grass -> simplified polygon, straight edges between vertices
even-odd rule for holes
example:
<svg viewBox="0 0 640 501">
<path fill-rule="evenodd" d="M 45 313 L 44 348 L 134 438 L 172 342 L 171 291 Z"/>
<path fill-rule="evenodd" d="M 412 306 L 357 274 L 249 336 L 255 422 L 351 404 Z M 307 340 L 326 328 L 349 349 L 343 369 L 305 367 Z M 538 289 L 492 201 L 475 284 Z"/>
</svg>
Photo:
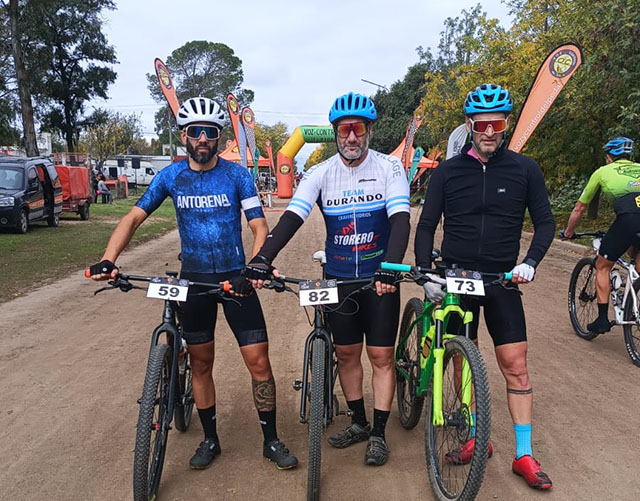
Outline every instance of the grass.
<svg viewBox="0 0 640 501">
<path fill-rule="evenodd" d="M 135 195 L 125 199 L 118 199 L 112 204 L 92 204 L 90 208 L 90 219 L 82 222 L 76 213 L 63 213 L 59 228 L 49 228 L 45 222 L 34 223 L 25 236 L 6 231 L 0 234 L 0 272 L 3 277 L 3 287 L 0 291 L 0 302 L 4 302 L 21 295 L 37 286 L 60 278 L 72 271 L 87 267 L 99 261 L 104 251 L 110 236 L 122 216 L 129 212 L 139 197 Z M 167 200 L 138 229 L 128 248 L 141 244 L 166 233 L 176 227 L 175 211 L 171 200 Z"/>
<path fill-rule="evenodd" d="M 615 218 L 615 213 L 611 210 L 606 210 L 600 208 L 597 219 L 590 219 L 585 212 L 575 231 L 580 232 L 590 232 L 598 230 L 607 231 Z M 554 213 L 556 224 L 556 238 L 561 230 L 565 229 L 570 215 L 572 211 L 559 211 Z M 523 227 L 524 231 L 533 231 L 533 225 L 527 211 Z M 584 238 L 571 241 L 591 248 L 591 239 L 587 238 Z"/>
</svg>

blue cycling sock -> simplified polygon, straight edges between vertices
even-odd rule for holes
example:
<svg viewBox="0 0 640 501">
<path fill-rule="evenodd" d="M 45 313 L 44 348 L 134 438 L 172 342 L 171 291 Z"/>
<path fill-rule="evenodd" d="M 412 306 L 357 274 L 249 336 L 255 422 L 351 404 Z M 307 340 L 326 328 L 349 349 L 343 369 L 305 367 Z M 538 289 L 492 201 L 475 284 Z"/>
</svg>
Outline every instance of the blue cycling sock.
<svg viewBox="0 0 640 501">
<path fill-rule="evenodd" d="M 475 437 L 476 423 L 476 412 L 472 413 L 472 423 L 473 423 L 470 430 L 471 437 Z"/>
<path fill-rule="evenodd" d="M 514 430 L 516 442 L 516 460 L 525 455 L 532 455 L 531 438 L 531 424 L 514 424 Z"/>
</svg>

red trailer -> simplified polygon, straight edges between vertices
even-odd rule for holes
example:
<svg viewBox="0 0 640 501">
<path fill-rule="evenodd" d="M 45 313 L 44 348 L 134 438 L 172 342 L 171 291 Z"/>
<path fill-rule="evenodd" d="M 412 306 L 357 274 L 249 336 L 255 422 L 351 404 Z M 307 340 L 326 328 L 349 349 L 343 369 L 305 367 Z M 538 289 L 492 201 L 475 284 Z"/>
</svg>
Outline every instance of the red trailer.
<svg viewBox="0 0 640 501">
<path fill-rule="evenodd" d="M 79 167 L 60 165 L 56 165 L 55 167 L 62 185 L 63 203 L 63 212 L 77 212 L 82 220 L 87 220 L 89 217 L 89 209 L 91 201 L 91 196 L 89 178 L 89 170 L 85 167 Z"/>
</svg>

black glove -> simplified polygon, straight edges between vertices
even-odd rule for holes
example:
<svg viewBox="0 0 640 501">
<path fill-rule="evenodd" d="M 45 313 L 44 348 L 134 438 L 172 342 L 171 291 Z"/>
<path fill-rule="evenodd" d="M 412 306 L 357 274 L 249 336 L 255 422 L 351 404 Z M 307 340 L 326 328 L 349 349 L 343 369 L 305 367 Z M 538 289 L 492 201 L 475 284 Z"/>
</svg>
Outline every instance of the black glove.
<svg viewBox="0 0 640 501">
<path fill-rule="evenodd" d="M 571 237 L 566 236 L 565 231 L 566 233 L 566 230 L 562 230 L 559 235 L 560 238 L 564 240 L 568 240 L 575 239 L 577 238 L 574 232 Z"/>
<path fill-rule="evenodd" d="M 114 263 L 108 260 L 104 260 L 99 263 L 93 265 L 89 268 L 91 276 L 95 275 L 106 274 L 111 274 L 112 271 L 117 268 Z"/>
<path fill-rule="evenodd" d="M 383 270 L 379 268 L 375 273 L 374 278 L 374 282 L 378 281 L 384 284 L 392 285 L 396 285 L 396 283 L 400 280 L 400 276 L 399 272 L 388 270 Z"/>
<path fill-rule="evenodd" d="M 270 278 L 272 270 L 274 269 L 270 264 L 268 259 L 260 255 L 256 255 L 246 266 L 242 273 L 245 278 L 252 280 L 266 280 Z"/>
<path fill-rule="evenodd" d="M 242 275 L 236 275 L 229 280 L 233 292 L 243 295 L 251 295 L 254 291 L 254 289 L 250 282 Z"/>
</svg>

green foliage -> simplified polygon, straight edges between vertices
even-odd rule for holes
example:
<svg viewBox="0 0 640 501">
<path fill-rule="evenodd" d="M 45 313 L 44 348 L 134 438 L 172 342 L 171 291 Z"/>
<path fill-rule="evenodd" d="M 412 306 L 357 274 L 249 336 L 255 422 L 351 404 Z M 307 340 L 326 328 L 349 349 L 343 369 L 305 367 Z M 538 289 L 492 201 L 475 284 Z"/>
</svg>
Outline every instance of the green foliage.
<svg viewBox="0 0 640 501">
<path fill-rule="evenodd" d="M 311 167 L 326 160 L 337 153 L 337 146 L 335 142 L 328 143 L 321 143 L 311 154 L 308 158 L 304 165 L 304 171 L 307 171 Z"/>
<path fill-rule="evenodd" d="M 110 0 L 31 0 L 23 5 L 20 21 L 24 37 L 23 46 L 30 87 L 41 112 L 39 117 L 45 130 L 58 131 L 65 137 L 68 151 L 73 151 L 83 125 L 83 116 L 86 102 L 96 97 L 108 98 L 107 87 L 116 80 L 116 74 L 108 65 L 116 63 L 115 49 L 109 45 L 102 30 L 103 24 L 101 13 L 103 9 L 115 9 L 115 3 Z"/>
<path fill-rule="evenodd" d="M 290 134 L 287 129 L 287 125 L 282 122 L 278 122 L 271 126 L 257 122 L 255 127 L 256 143 L 262 155 L 266 157 L 266 149 L 264 145 L 264 142 L 267 137 L 271 140 L 272 146 L 272 150 L 274 157 L 274 163 L 276 160 L 276 154 L 288 139 Z"/>
<path fill-rule="evenodd" d="M 226 97 L 228 93 L 233 93 L 239 101 L 241 107 L 249 106 L 253 100 L 255 94 L 251 90 L 241 88 L 244 79 L 241 60 L 236 56 L 233 50 L 225 44 L 205 41 L 191 41 L 173 51 L 169 57 L 164 61 L 171 74 L 179 103 L 191 97 L 202 96 L 209 97 L 226 109 Z M 164 103 L 165 100 L 155 74 L 147 74 L 148 87 L 152 97 L 157 103 Z M 156 129 L 159 133 L 167 129 L 168 106 L 164 105 L 155 115 Z"/>
<path fill-rule="evenodd" d="M 142 128 L 139 116 L 134 113 L 127 115 L 101 110 L 97 110 L 85 120 L 88 125 L 79 145 L 79 151 L 88 152 L 100 161 L 104 161 L 109 155 L 126 154 L 142 154 L 151 152 L 142 136 Z"/>
</svg>

